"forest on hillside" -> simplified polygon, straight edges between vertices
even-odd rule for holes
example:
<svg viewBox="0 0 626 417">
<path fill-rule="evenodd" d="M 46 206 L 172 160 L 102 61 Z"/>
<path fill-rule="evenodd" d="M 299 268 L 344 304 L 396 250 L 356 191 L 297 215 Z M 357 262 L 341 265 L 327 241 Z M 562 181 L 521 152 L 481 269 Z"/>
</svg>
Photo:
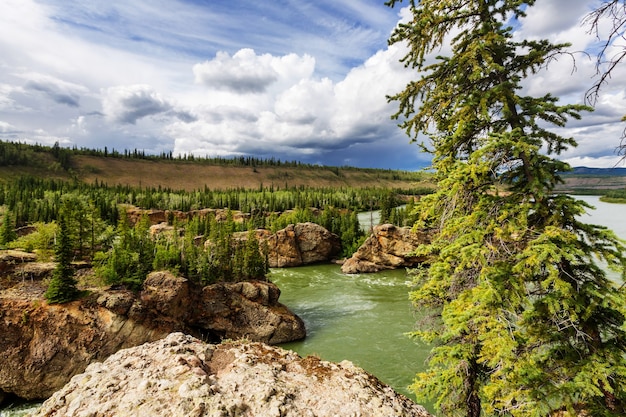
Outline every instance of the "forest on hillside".
<svg viewBox="0 0 626 417">
<path fill-rule="evenodd" d="M 253 279 L 264 279 L 268 270 L 267 253 L 254 237 L 254 229 L 267 229 L 274 232 L 290 224 L 315 222 L 341 238 L 342 256 L 349 257 L 362 243 L 366 235 L 359 225 L 357 212 L 367 210 L 381 210 L 381 221 L 404 225 L 412 224 L 415 220 L 409 213 L 417 195 L 406 196 L 405 191 L 376 188 L 326 188 L 312 189 L 304 187 L 276 190 L 271 187 L 256 189 L 211 190 L 207 188 L 191 191 L 155 187 L 108 186 L 103 183 L 84 183 L 79 181 L 23 176 L 0 182 L 0 248 L 21 249 L 37 253 L 41 260 L 65 259 L 69 262 L 84 261 L 92 264 L 98 276 L 105 285 L 121 284 L 131 288 L 139 288 L 149 272 L 158 269 L 171 270 L 203 285 L 214 282 Z M 146 214 L 139 221 L 131 222 L 126 211 L 137 210 L 162 210 L 168 213 L 167 222 L 175 232 L 154 238 L 150 233 L 151 224 Z M 61 302 L 76 296 L 72 285 L 57 292 L 55 300 Z M 226 212 L 225 219 L 218 219 L 214 212 L 207 213 L 205 209 L 219 209 Z M 248 232 L 247 239 L 233 238 L 239 232 Z M 234 221 L 235 213 L 245 213 L 242 221 Z M 65 280 L 72 282 L 67 270 Z M 416 190 L 418 194 L 431 190 Z M 408 207 L 397 207 L 408 202 Z"/>
<path fill-rule="evenodd" d="M 260 158 L 248 155 L 235 157 L 207 156 L 199 156 L 191 154 L 180 154 L 175 156 L 172 151 L 164 151 L 158 154 L 150 154 L 137 149 L 119 151 L 115 149 L 94 149 L 74 146 L 70 147 L 63 147 L 57 142 L 52 146 L 24 143 L 12 141 L 0 141 L 0 166 L 33 166 L 41 163 L 47 156 L 51 156 L 54 162 L 62 169 L 68 171 L 72 169 L 72 157 L 81 155 L 108 158 L 136 160 L 164 161 L 194 163 L 200 165 L 230 166 L 239 167 L 277 167 L 304 168 L 318 170 L 353 170 L 367 172 L 389 173 L 397 179 L 403 178 L 416 180 L 420 178 L 420 173 L 414 172 L 375 168 L 360 168 L 347 166 L 337 167 L 303 163 L 297 160 L 285 161 L 272 157 L 268 158 Z"/>
</svg>

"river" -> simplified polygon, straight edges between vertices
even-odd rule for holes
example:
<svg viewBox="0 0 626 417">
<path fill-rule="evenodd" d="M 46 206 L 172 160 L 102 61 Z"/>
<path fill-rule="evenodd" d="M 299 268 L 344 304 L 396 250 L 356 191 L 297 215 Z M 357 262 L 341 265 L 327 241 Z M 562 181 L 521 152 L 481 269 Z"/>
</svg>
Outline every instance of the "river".
<svg viewBox="0 0 626 417">
<path fill-rule="evenodd" d="M 412 329 L 414 320 L 411 305 L 408 298 L 408 279 L 404 270 L 400 270 L 370 274 L 344 275 L 338 265 L 318 265 L 271 271 L 270 278 L 282 291 L 280 300 L 304 320 L 307 328 L 307 338 L 303 341 L 282 345 L 303 355 L 315 354 L 323 359 L 337 362 L 346 359 L 365 369 L 404 394 L 409 395 L 407 388 L 417 370 L 423 369 L 428 348 L 413 341 L 405 334 Z"/>
<path fill-rule="evenodd" d="M 280 301 L 302 317 L 306 324 L 308 335 L 304 341 L 281 345 L 302 355 L 316 355 L 325 360 L 336 361 L 348 360 L 365 369 L 410 398 L 415 398 L 407 389 L 417 371 L 425 369 L 425 362 L 429 348 L 405 336 L 411 331 L 414 322 L 413 311 L 408 298 L 408 278 L 404 270 L 391 271 L 371 274 L 343 275 L 338 265 L 315 265 L 304 267 L 272 270 L 269 277 L 282 291 Z M 615 231 L 620 238 L 626 239 L 626 205 L 600 202 L 598 196 L 581 196 L 580 199 L 593 205 L 597 208 L 582 218 L 583 222 L 606 226 Z M 1 411 L 0 417 L 20 415 Z"/>
<path fill-rule="evenodd" d="M 304 319 L 309 336 L 303 341 L 284 345 L 302 355 L 315 354 L 326 360 L 334 361 L 349 360 L 370 372 L 399 391 L 414 399 L 414 395 L 406 389 L 417 372 L 424 369 L 429 347 L 409 339 L 406 335 L 413 327 L 414 313 L 408 300 L 408 277 L 404 271 L 391 271 L 372 274 L 343 275 L 337 265 L 317 265 L 290 269 L 272 270 L 269 278 L 281 288 L 281 301 Z M 597 208 L 580 218 L 583 222 L 609 227 L 620 237 L 626 240 L 626 205 L 602 203 L 597 196 L 575 196 Z M 360 223 L 369 222 L 370 214 L 363 214 L 360 218 Z M 609 272 L 618 281 L 618 274 Z M 374 223 L 378 219 L 374 213 Z"/>
</svg>

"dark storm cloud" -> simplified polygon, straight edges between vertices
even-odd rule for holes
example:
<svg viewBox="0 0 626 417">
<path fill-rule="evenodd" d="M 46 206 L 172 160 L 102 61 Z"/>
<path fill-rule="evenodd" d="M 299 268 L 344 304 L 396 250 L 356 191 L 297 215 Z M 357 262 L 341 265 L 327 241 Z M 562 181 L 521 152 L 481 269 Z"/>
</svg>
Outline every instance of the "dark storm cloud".
<svg viewBox="0 0 626 417">
<path fill-rule="evenodd" d="M 37 91 L 42 93 L 57 103 L 66 105 L 72 107 L 79 107 L 80 96 L 78 92 L 74 91 L 71 88 L 55 82 L 51 80 L 29 80 L 24 87 L 27 90 Z"/>
<path fill-rule="evenodd" d="M 130 124 L 134 125 L 139 120 L 146 117 L 175 112 L 177 117 L 179 116 L 170 103 L 163 98 L 149 86 L 145 85 L 132 85 L 124 86 L 112 87 L 106 90 L 103 100 L 103 111 L 107 118 L 112 121 L 123 124 Z M 180 113 L 181 119 L 190 119 L 193 117 L 189 114 Z"/>
</svg>

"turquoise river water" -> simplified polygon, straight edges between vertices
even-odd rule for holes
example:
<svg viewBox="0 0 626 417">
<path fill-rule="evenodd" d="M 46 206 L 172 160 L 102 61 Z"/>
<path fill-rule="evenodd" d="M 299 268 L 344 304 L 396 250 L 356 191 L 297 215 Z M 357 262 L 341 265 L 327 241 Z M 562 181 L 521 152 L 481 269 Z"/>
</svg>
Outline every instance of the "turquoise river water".
<svg viewBox="0 0 626 417">
<path fill-rule="evenodd" d="M 325 360 L 336 361 L 349 360 L 373 374 L 410 398 L 415 398 L 407 389 L 416 372 L 424 369 L 429 348 L 410 339 L 405 333 L 412 331 L 414 320 L 414 312 L 408 299 L 409 279 L 404 270 L 400 270 L 369 274 L 343 275 L 338 265 L 315 265 L 304 267 L 272 270 L 269 277 L 282 291 L 280 301 L 305 320 L 308 336 L 303 341 L 286 344 L 281 347 L 293 350 L 303 356 L 313 354 Z M 626 239 L 626 205 L 601 203 L 596 196 L 578 197 L 597 207 L 582 219 L 587 223 L 603 225 L 615 231 L 618 236 Z M 20 415 L 0 410 L 0 417 Z"/>
</svg>

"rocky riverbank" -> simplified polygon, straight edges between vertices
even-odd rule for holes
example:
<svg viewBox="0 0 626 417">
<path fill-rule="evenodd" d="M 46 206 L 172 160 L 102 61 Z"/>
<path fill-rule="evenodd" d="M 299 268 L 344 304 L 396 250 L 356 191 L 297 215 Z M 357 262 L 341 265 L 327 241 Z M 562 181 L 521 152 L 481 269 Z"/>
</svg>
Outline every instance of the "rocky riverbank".
<svg viewBox="0 0 626 417">
<path fill-rule="evenodd" d="M 35 417 L 102 415 L 111 416 L 237 416 L 241 415 L 260 416 L 401 416 L 430 417 L 426 410 L 395 391 L 371 375 L 347 361 L 338 364 L 323 361 L 315 357 L 302 358 L 292 352 L 258 343 L 236 342 L 212 345 L 179 333 L 174 333 L 159 341 L 120 351 L 101 363 L 94 363 L 46 401 Z"/>
<path fill-rule="evenodd" d="M 412 267 L 426 261 L 426 257 L 416 256 L 412 253 L 421 245 L 428 243 L 431 235 L 425 231 L 414 231 L 409 227 L 398 227 L 391 224 L 382 224 L 374 227 L 372 233 L 352 257 L 346 260 L 342 266 L 342 272 L 348 274 L 376 272 L 387 269 L 394 269 Z"/>
<path fill-rule="evenodd" d="M 36 264 L 27 262 L 30 258 L 13 253 L 13 279 L 3 276 L 0 298 L 0 393 L 12 393 L 24 399 L 47 398 L 69 381 L 72 376 L 83 371 L 89 363 L 102 360 L 121 349 L 160 339 L 173 332 L 180 331 L 208 340 L 235 339 L 243 338 L 270 343 L 280 343 L 305 338 L 305 329 L 302 320 L 277 301 L 281 291 L 269 282 L 253 282 L 222 283 L 201 287 L 168 272 L 154 272 L 148 276 L 141 291 L 134 292 L 123 289 L 90 289 L 87 295 L 79 300 L 61 305 L 48 305 L 42 297 L 46 287 L 40 279 L 33 278 Z M 33 274 L 30 278 L 21 273 L 25 268 Z M 3 267 L 6 271 L 10 263 L 5 260 Z"/>
<path fill-rule="evenodd" d="M 237 339 L 241 338 L 268 343 L 279 343 L 301 339 L 306 336 L 303 321 L 278 302 L 280 291 L 274 284 L 266 282 L 219 283 L 202 288 L 181 277 L 165 272 L 153 272 L 145 282 L 142 291 L 136 293 L 120 288 L 89 288 L 89 294 L 78 301 L 61 305 L 49 305 L 43 300 L 44 282 L 54 268 L 54 263 L 37 263 L 33 254 L 16 251 L 4 251 L 0 257 L 0 331 L 3 336 L 0 343 L 0 401 L 3 393 L 11 393 L 26 399 L 46 398 L 62 386 L 74 375 L 83 371 L 89 363 L 102 360 L 121 349 L 160 339 L 173 332 L 183 332 L 206 340 Z M 423 260 L 411 256 L 411 251 L 427 240 L 427 236 L 413 233 L 409 229 L 383 225 L 375 228 L 374 233 L 342 269 L 346 273 L 367 272 L 413 265 Z M 290 226 L 275 234 L 257 233 L 257 238 L 268 243 L 276 266 L 281 267 L 328 261 L 338 249 L 338 238 L 319 226 L 311 223 Z"/>
</svg>

